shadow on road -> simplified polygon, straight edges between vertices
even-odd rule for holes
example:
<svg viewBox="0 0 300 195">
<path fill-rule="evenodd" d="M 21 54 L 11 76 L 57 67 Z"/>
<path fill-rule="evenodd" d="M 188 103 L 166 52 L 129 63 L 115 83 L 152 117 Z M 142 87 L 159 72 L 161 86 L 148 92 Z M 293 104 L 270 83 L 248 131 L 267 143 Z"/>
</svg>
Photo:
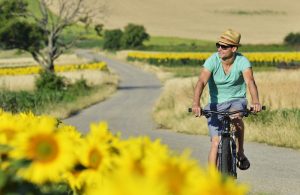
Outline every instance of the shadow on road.
<svg viewBox="0 0 300 195">
<path fill-rule="evenodd" d="M 129 90 L 144 89 L 157 89 L 162 87 L 158 85 L 151 85 L 149 86 L 120 86 L 116 89 L 121 90 Z"/>
</svg>

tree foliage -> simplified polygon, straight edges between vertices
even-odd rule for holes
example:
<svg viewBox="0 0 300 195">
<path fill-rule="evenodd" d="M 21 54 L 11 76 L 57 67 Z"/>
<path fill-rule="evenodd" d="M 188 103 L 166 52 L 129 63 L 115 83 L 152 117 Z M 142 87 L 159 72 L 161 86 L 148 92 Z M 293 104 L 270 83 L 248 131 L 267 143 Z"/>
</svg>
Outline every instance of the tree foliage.
<svg viewBox="0 0 300 195">
<path fill-rule="evenodd" d="M 143 41 L 147 40 L 150 38 L 149 34 L 147 34 L 145 29 L 144 26 L 130 23 L 124 28 L 124 32 L 121 40 L 121 44 L 123 48 L 135 48 L 139 47 L 143 45 Z"/>
<path fill-rule="evenodd" d="M 38 27 L 38 26 L 31 22 L 31 23 L 26 20 L 27 7 L 27 3 L 22 0 L 14 0 L 16 1 L 4 0 L 0 5 L 0 47 L 4 49 L 11 49 L 18 48 L 27 51 L 31 52 L 43 48 L 43 44 L 42 41 L 45 40 L 44 38 L 42 29 Z"/>
<path fill-rule="evenodd" d="M 104 37 L 103 36 L 104 42 L 103 49 L 112 50 L 117 50 L 122 48 L 127 49 L 133 49 L 138 48 L 142 46 L 144 41 L 149 39 L 151 37 L 150 36 L 146 31 L 144 27 L 145 26 L 130 23 L 125 27 L 123 32 L 121 29 L 105 30 Z"/>
<path fill-rule="evenodd" d="M 27 6 L 28 4 L 22 0 L 4 0 L 0 5 L 0 12 L 1 10 L 0 18 L 3 25 L 3 21 L 7 20 L 8 19 L 16 18 L 18 16 L 24 16 L 27 11 Z"/>
<path fill-rule="evenodd" d="M 54 61 L 67 50 L 74 46 L 75 42 L 79 39 L 80 35 L 69 37 L 67 42 L 64 36 L 64 30 L 78 23 L 84 23 L 86 27 L 91 23 L 93 18 L 98 14 L 104 12 L 104 7 L 94 8 L 92 10 L 87 8 L 84 3 L 87 0 L 62 0 L 58 1 L 54 0 L 39 0 L 39 13 L 35 13 L 28 11 L 28 5 L 25 0 L 4 0 L 0 5 L 0 46 L 5 49 L 15 49 L 13 48 L 24 50 L 30 53 L 35 60 L 47 70 L 54 71 Z M 52 4 L 57 4 L 58 12 L 54 15 L 49 8 Z"/>
<path fill-rule="evenodd" d="M 284 42 L 289 45 L 300 45 L 300 33 L 290 33 L 284 38 Z"/>
<path fill-rule="evenodd" d="M 104 39 L 103 48 L 109 50 L 117 50 L 121 48 L 121 40 L 123 33 L 120 29 L 114 29 L 112 30 L 106 30 L 104 34 Z"/>
<path fill-rule="evenodd" d="M 37 26 L 31 23 L 29 23 L 25 21 L 14 20 L 10 20 L 0 30 L 0 46 L 5 49 L 12 49 L 16 48 L 27 51 L 31 53 L 33 53 L 36 51 L 41 50 L 44 46 L 44 42 L 46 39 L 43 33 L 43 30 Z"/>
</svg>

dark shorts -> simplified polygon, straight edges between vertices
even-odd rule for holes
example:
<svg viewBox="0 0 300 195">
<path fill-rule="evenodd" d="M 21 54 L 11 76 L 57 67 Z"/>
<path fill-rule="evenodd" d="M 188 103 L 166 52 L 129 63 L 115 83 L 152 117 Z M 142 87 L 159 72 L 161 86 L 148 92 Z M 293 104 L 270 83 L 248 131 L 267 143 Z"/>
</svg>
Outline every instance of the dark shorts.
<svg viewBox="0 0 300 195">
<path fill-rule="evenodd" d="M 220 103 L 210 103 L 204 107 L 205 110 L 224 111 L 229 111 L 242 110 L 247 108 L 247 100 L 243 98 L 244 99 L 239 99 L 231 100 L 226 102 Z M 220 130 L 222 126 L 222 116 L 217 115 L 213 115 L 207 119 L 208 121 L 208 125 L 210 136 L 210 137 L 219 136 L 220 136 Z"/>
</svg>

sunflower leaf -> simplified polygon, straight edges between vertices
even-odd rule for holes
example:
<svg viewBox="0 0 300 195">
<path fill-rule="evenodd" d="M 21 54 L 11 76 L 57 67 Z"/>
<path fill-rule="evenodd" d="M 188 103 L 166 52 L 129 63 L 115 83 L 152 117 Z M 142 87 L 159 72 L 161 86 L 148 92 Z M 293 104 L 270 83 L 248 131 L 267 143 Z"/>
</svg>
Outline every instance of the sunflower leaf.
<svg viewBox="0 0 300 195">
<path fill-rule="evenodd" d="M 0 172 L 0 189 L 1 189 L 6 185 L 7 181 L 7 176 L 1 169 Z"/>
<path fill-rule="evenodd" d="M 0 154 L 6 153 L 10 151 L 11 149 L 12 151 L 12 147 L 7 145 L 1 144 L 0 145 Z"/>
</svg>

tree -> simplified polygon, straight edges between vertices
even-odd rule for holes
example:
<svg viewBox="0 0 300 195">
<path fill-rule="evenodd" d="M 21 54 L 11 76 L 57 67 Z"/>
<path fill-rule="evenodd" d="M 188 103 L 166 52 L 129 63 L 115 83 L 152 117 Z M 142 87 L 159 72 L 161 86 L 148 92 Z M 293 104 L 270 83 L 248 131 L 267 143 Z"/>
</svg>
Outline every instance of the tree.
<svg viewBox="0 0 300 195">
<path fill-rule="evenodd" d="M 284 42 L 289 45 L 300 45 L 300 34 L 299 32 L 297 33 L 290 33 L 284 38 Z"/>
<path fill-rule="evenodd" d="M 140 25 L 133 24 L 129 23 L 124 29 L 124 32 L 122 37 L 121 44 L 123 48 L 136 48 L 142 46 L 144 40 L 148 40 L 150 37 L 148 33 L 146 33 L 144 26 Z"/>
<path fill-rule="evenodd" d="M 27 3 L 20 1 L 9 1 L 5 0 L 0 6 L 0 47 L 7 49 L 12 49 L 17 48 L 31 52 L 32 51 L 39 50 L 43 48 L 42 41 L 40 40 L 45 40 L 43 34 L 42 30 L 36 25 L 25 20 L 25 15 L 27 11 Z"/>
<path fill-rule="evenodd" d="M 106 30 L 104 33 L 104 36 L 103 41 L 104 39 L 103 48 L 103 49 L 112 50 L 117 50 L 121 48 L 121 40 L 123 33 L 120 29 L 114 29 L 110 30 Z"/>
<path fill-rule="evenodd" d="M 75 42 L 79 39 L 79 34 L 72 37 L 68 36 L 69 40 L 64 40 L 64 30 L 80 22 L 88 26 L 92 21 L 91 19 L 100 13 L 104 14 L 105 6 L 101 4 L 98 8 L 88 9 L 84 3 L 85 0 L 39 0 L 39 9 L 40 13 L 33 13 L 28 11 L 27 4 L 24 0 L 4 0 L 0 5 L 0 19 L 2 19 L 0 29 L 0 46 L 7 49 L 17 48 L 29 52 L 36 61 L 46 70 L 53 71 L 54 69 L 54 61 L 67 50 L 74 46 Z M 59 13 L 55 15 L 50 11 L 49 7 L 55 4 Z"/>
</svg>

